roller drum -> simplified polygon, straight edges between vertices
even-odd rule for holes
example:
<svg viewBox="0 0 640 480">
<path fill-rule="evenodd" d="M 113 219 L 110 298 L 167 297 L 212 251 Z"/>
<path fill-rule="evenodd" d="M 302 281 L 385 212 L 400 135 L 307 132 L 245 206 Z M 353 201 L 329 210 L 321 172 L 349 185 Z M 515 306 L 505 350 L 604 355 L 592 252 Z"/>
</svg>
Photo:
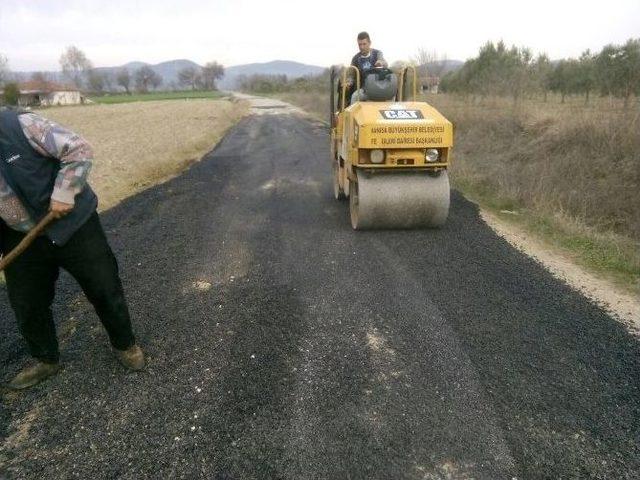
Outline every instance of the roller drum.
<svg viewBox="0 0 640 480">
<path fill-rule="evenodd" d="M 445 223 L 448 215 L 450 200 L 450 185 L 446 170 L 435 172 L 420 171 L 400 172 L 368 172 L 360 169 L 357 174 L 357 181 L 350 184 L 350 210 L 353 229 L 399 229 L 439 227 Z"/>
</svg>

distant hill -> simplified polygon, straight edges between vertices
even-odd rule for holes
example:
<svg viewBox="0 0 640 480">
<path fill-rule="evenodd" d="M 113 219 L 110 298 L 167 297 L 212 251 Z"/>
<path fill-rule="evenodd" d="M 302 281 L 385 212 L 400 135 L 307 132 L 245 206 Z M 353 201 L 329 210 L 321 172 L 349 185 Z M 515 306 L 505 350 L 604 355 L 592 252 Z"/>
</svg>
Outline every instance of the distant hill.
<svg viewBox="0 0 640 480">
<path fill-rule="evenodd" d="M 159 63 L 155 65 L 138 61 L 133 61 L 123 65 L 115 67 L 97 67 L 95 70 L 114 78 L 117 72 L 124 68 L 128 69 L 131 74 L 143 66 L 148 66 L 163 78 L 163 84 L 161 89 L 168 89 L 173 86 L 177 86 L 178 80 L 178 73 L 181 69 L 189 67 L 199 69 L 202 67 L 191 60 L 183 59 L 178 59 Z M 48 80 L 56 82 L 61 82 L 65 80 L 61 72 L 57 71 L 46 71 L 42 72 Z M 12 72 L 17 81 L 25 81 L 30 79 L 35 72 Z"/>
<path fill-rule="evenodd" d="M 138 61 L 133 61 L 119 67 L 106 67 L 106 69 L 112 69 L 110 68 L 117 69 L 126 68 L 131 71 L 133 71 L 150 64 L 144 62 Z"/>
<path fill-rule="evenodd" d="M 323 72 L 324 67 L 310 65 L 292 61 L 275 60 L 263 63 L 255 63 L 232 66 L 225 69 L 225 76 L 219 83 L 220 89 L 234 89 L 236 80 L 240 75 L 244 75 L 248 76 L 257 74 L 266 75 L 285 75 L 289 78 L 297 78 L 309 75 L 316 75 Z"/>
<path fill-rule="evenodd" d="M 317 75 L 323 72 L 326 67 L 304 64 L 296 62 L 276 60 L 264 63 L 256 63 L 234 66 L 226 68 L 225 72 L 225 76 L 219 83 L 220 89 L 234 89 L 237 78 L 241 75 L 246 75 L 248 76 L 256 74 L 271 75 L 285 75 L 289 78 L 296 78 L 311 75 Z M 431 63 L 427 66 L 428 70 L 434 72 L 438 73 L 442 76 L 449 72 L 461 68 L 464 62 L 457 60 L 446 60 Z"/>
<path fill-rule="evenodd" d="M 290 78 L 294 78 L 322 73 L 324 67 L 309 65 L 291 61 L 276 60 L 269 62 L 238 65 L 225 68 L 225 76 L 219 83 L 220 89 L 232 89 L 235 85 L 235 81 L 239 75 L 263 74 L 268 75 L 285 75 Z M 97 67 L 96 70 L 112 77 L 123 68 L 128 69 L 132 74 L 143 66 L 149 66 L 164 79 L 161 89 L 168 89 L 178 84 L 178 72 L 182 69 L 189 67 L 198 69 L 202 68 L 199 64 L 187 59 L 178 59 L 159 63 L 155 65 L 138 61 L 133 61 L 120 66 L 112 67 Z M 65 79 L 60 71 L 47 71 L 43 72 L 49 81 L 61 82 Z M 34 72 L 13 72 L 16 80 L 21 81 L 29 80 Z"/>
<path fill-rule="evenodd" d="M 10 73 L 11 77 L 10 78 L 18 82 L 25 82 L 31 80 L 33 74 L 38 73 L 43 74 L 46 80 L 51 82 L 62 83 L 65 81 L 63 76 L 61 72 L 55 71 L 13 71 Z"/>
<path fill-rule="evenodd" d="M 153 69 L 165 79 L 165 83 L 177 82 L 178 78 L 178 72 L 183 69 L 189 67 L 200 69 L 203 67 L 192 61 L 187 59 L 180 59 L 178 60 L 166 61 L 152 66 Z"/>
<path fill-rule="evenodd" d="M 322 73 L 325 67 L 284 60 L 276 60 L 263 63 L 255 63 L 232 66 L 225 68 L 225 76 L 218 83 L 219 89 L 235 89 L 237 78 L 242 75 L 250 76 L 255 74 L 268 75 L 285 75 L 289 78 L 297 78 L 310 75 L 316 75 Z M 117 67 L 99 67 L 95 69 L 114 78 L 117 72 L 123 68 L 127 68 L 132 74 L 142 66 L 149 66 L 164 79 L 161 89 L 169 89 L 178 85 L 178 72 L 182 69 L 189 67 L 198 69 L 202 68 L 199 64 L 187 59 L 177 59 L 159 63 L 155 65 L 138 61 L 133 61 Z M 435 62 L 427 68 L 433 72 L 438 72 L 442 75 L 460 68 L 465 63 L 457 60 L 446 60 L 443 62 Z M 48 80 L 56 82 L 65 82 L 61 72 L 43 72 Z M 34 72 L 13 72 L 18 81 L 24 81 L 29 80 Z"/>
<path fill-rule="evenodd" d="M 438 73 L 441 77 L 452 71 L 455 71 L 459 69 L 464 65 L 464 61 L 455 60 L 451 60 L 447 59 L 447 60 L 432 62 L 427 64 L 427 71 Z"/>
</svg>

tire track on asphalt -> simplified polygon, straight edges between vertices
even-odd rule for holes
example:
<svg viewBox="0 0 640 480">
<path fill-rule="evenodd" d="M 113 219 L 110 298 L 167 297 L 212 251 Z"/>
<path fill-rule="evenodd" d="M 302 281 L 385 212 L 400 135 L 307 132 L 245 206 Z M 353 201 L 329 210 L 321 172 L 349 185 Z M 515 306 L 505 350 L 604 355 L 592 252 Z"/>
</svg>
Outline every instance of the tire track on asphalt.
<svg viewBox="0 0 640 480">
<path fill-rule="evenodd" d="M 340 215 L 345 205 L 331 202 L 328 189 L 310 190 L 303 187 L 327 174 L 328 162 L 310 148 L 306 169 L 282 168 L 285 178 L 279 182 L 289 186 L 280 192 L 281 197 L 271 210 L 280 212 L 277 217 L 288 235 L 282 239 L 289 254 L 283 258 L 302 301 L 308 308 L 306 319 L 308 335 L 303 340 L 302 362 L 297 370 L 296 393 L 296 415 L 292 426 L 288 478 L 342 478 L 351 474 L 358 478 L 418 478 L 450 472 L 480 478 L 512 477 L 515 465 L 468 358 L 456 343 L 455 337 L 415 279 L 415 286 L 397 269 L 398 259 L 371 241 L 359 242 L 346 222 L 342 223 Z M 447 405 L 458 416 L 446 427 L 433 428 L 433 423 L 442 422 L 442 405 Z M 428 358 L 429 342 L 440 359 Z M 441 444 L 441 453 L 433 452 L 436 441 Z M 336 274 L 341 267 L 345 274 L 343 281 Z M 434 396 L 428 393 L 436 384 Z"/>
</svg>

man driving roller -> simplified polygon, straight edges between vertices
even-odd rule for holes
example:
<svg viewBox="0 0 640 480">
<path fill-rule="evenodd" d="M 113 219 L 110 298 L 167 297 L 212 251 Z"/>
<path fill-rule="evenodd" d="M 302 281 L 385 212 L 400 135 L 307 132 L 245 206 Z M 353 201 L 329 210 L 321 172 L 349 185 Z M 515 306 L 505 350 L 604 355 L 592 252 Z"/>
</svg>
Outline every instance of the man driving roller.
<svg viewBox="0 0 640 480">
<path fill-rule="evenodd" d="M 357 40 L 359 51 L 352 59 L 351 64 L 359 70 L 361 87 L 364 83 L 365 75 L 373 69 L 379 67 L 387 67 L 387 63 L 381 51 L 376 49 L 371 48 L 371 42 L 369 34 L 365 31 L 358 33 Z M 351 96 L 351 104 L 362 99 L 363 99 L 363 88 L 354 92 Z M 354 88 L 355 79 L 351 76 L 348 81 L 348 86 L 351 92 Z"/>
</svg>

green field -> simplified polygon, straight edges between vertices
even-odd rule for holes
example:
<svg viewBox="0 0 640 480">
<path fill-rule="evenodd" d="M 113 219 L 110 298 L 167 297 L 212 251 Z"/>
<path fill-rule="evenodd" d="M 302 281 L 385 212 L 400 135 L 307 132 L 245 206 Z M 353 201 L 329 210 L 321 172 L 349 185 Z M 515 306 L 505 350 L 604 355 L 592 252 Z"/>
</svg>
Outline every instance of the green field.
<svg viewBox="0 0 640 480">
<path fill-rule="evenodd" d="M 222 92 L 216 91 L 179 91 L 175 92 L 155 92 L 143 94 L 133 94 L 129 95 L 125 94 L 109 95 L 90 97 L 90 100 L 95 103 L 106 104 L 126 103 L 131 102 L 148 101 L 171 100 L 194 99 L 216 99 L 225 96 Z"/>
</svg>

